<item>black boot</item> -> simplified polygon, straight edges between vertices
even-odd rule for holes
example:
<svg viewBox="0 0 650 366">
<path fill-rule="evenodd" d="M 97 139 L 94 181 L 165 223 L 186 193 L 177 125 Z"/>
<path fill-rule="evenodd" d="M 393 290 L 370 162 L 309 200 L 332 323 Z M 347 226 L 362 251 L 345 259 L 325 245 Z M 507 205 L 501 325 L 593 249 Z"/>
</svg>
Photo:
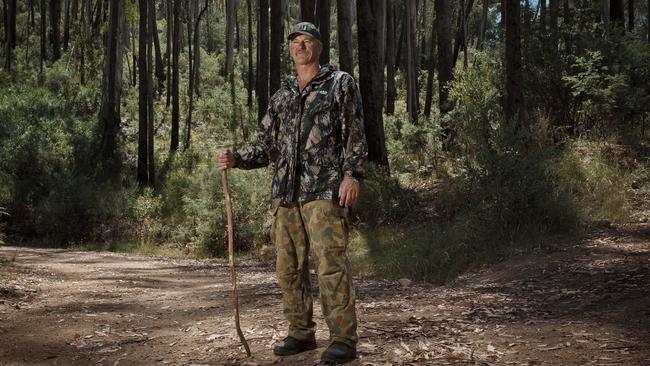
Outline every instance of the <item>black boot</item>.
<svg viewBox="0 0 650 366">
<path fill-rule="evenodd" d="M 311 338 L 306 340 L 299 340 L 291 336 L 287 336 L 284 340 L 280 342 L 275 344 L 273 350 L 274 354 L 280 356 L 285 356 L 297 354 L 306 351 L 316 349 L 316 343 L 315 338 Z"/>
<path fill-rule="evenodd" d="M 323 353 L 321 359 L 323 364 L 328 365 L 333 365 L 346 363 L 351 361 L 356 358 L 356 349 L 342 342 L 334 341 Z"/>
</svg>

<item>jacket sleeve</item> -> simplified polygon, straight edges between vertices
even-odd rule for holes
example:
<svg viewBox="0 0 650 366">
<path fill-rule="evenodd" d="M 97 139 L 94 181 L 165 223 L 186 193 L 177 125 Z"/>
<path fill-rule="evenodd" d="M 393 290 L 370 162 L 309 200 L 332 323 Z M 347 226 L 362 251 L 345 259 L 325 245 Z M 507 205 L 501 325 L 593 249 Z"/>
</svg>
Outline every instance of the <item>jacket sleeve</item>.
<svg viewBox="0 0 650 366">
<path fill-rule="evenodd" d="M 344 146 L 343 155 L 344 159 L 342 171 L 351 175 L 356 178 L 363 178 L 364 174 L 364 164 L 367 158 L 367 143 L 365 134 L 363 116 L 361 95 L 353 77 L 347 74 L 342 81 L 341 113 L 342 129 L 342 137 Z"/>
<path fill-rule="evenodd" d="M 277 154 L 276 142 L 278 123 L 277 115 L 270 104 L 265 115 L 259 124 L 256 139 L 247 145 L 234 151 L 235 163 L 235 167 L 242 169 L 253 169 L 267 166 L 270 162 L 274 160 Z"/>
</svg>

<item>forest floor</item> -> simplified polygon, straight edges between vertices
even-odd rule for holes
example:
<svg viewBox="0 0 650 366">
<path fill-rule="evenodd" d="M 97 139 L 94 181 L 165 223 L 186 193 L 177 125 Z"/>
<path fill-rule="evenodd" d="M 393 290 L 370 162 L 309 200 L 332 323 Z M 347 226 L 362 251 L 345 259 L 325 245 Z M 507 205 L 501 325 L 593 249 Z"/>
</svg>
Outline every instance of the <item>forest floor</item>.
<svg viewBox="0 0 650 366">
<path fill-rule="evenodd" d="M 358 278 L 359 358 L 350 365 L 632 365 L 650 365 L 650 224 L 612 225 L 598 229 L 580 243 L 558 244 L 554 251 L 516 257 L 486 269 L 467 274 L 445 286 Z M 238 263 L 242 327 L 254 355 L 247 359 L 234 330 L 228 265 L 222 261 L 175 259 L 111 253 L 11 247 L 0 247 L 0 365 L 316 365 L 329 337 L 316 301 L 318 349 L 291 357 L 275 357 L 270 346 L 285 335 L 286 324 L 282 316 L 279 291 L 272 266 L 255 263 Z"/>
</svg>

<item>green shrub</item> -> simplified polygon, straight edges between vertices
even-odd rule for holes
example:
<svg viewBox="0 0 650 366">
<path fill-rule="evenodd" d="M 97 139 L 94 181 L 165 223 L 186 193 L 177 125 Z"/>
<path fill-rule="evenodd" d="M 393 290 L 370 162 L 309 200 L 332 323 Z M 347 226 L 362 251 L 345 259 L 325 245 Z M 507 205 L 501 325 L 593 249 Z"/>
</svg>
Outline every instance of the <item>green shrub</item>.
<svg viewBox="0 0 650 366">
<path fill-rule="evenodd" d="M 161 197 L 156 195 L 153 190 L 149 188 L 145 188 L 136 198 L 133 210 L 136 223 L 136 230 L 141 243 L 151 243 L 155 242 L 160 238 L 164 225 L 161 214 L 162 202 Z"/>
<path fill-rule="evenodd" d="M 616 128 L 621 107 L 629 87 L 626 75 L 611 70 L 605 63 L 603 54 L 599 51 L 588 51 L 585 55 L 576 57 L 573 64 L 574 74 L 565 76 L 564 79 L 577 103 L 576 114 L 578 129 L 578 133 L 594 130 L 598 132 L 600 136 L 607 136 Z"/>
<path fill-rule="evenodd" d="M 438 183 L 416 191 L 415 184 L 389 177 L 379 170 L 369 169 L 369 178 L 363 186 L 369 201 L 362 200 L 362 212 L 372 213 L 362 217 L 359 235 L 354 236 L 352 258 L 360 268 L 366 268 L 383 276 L 398 277 L 404 276 L 426 281 L 443 282 L 473 267 L 488 263 L 511 253 L 538 247 L 542 239 L 550 235 L 575 233 L 580 223 L 578 215 L 552 168 L 555 164 L 553 148 L 548 149 L 549 153 L 537 149 L 538 145 L 527 129 L 515 129 L 511 123 L 504 123 L 501 107 L 500 70 L 490 55 L 478 55 L 478 65 L 459 73 L 449 95 L 456 108 L 442 120 L 454 129 L 454 140 L 451 151 L 445 153 L 445 160 L 449 161 L 447 173 L 438 174 Z M 402 124 L 400 139 L 403 143 L 391 145 L 390 154 L 417 153 L 417 145 L 424 147 L 419 153 L 440 154 L 439 138 L 419 140 L 411 145 L 403 141 L 421 138 L 421 131 L 430 131 L 424 134 L 433 137 L 436 127 L 415 127 L 410 131 Z M 422 183 L 428 178 L 409 175 Z M 428 210 L 429 214 L 423 217 L 423 210 Z M 404 130 L 409 137 L 404 139 Z M 403 169 L 404 164 L 395 169 Z"/>
<path fill-rule="evenodd" d="M 617 222 L 624 222 L 628 220 L 629 216 L 627 189 L 631 184 L 631 176 L 616 165 L 616 157 L 607 154 L 614 145 L 608 143 L 592 142 L 585 140 L 577 140 L 569 145 L 552 168 L 557 180 L 556 184 L 561 187 L 567 197 L 571 199 L 572 205 L 578 212 L 582 221 L 591 222 L 589 221 L 605 220 Z"/>
<path fill-rule="evenodd" d="M 213 153 L 195 155 L 189 150 L 176 155 L 160 192 L 162 203 L 161 210 L 163 218 L 168 224 L 169 236 L 163 239 L 184 246 L 188 246 L 199 255 L 223 255 L 227 247 L 226 217 L 220 173 L 216 167 Z M 244 171 L 235 169 L 229 172 L 229 190 L 233 206 L 235 243 L 239 249 L 245 250 L 261 246 L 269 241 L 268 231 L 270 227 L 270 175 L 267 169 Z M 186 168 L 192 166 L 191 175 Z"/>
<path fill-rule="evenodd" d="M 375 227 L 385 225 L 392 225 L 400 222 L 411 213 L 418 202 L 414 191 L 409 189 L 404 188 L 397 178 L 389 176 L 384 169 L 371 163 L 366 165 L 366 177 L 363 181 L 361 188 L 361 196 L 356 211 L 358 218 L 362 223 Z"/>
</svg>

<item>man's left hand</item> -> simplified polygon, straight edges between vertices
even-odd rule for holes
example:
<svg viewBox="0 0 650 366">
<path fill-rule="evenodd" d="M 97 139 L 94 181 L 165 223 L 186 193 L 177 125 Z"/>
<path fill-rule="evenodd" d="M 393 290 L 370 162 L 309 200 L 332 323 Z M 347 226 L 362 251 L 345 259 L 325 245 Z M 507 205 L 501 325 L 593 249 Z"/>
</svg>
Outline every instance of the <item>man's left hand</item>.
<svg viewBox="0 0 650 366">
<path fill-rule="evenodd" d="M 358 180 L 352 177 L 345 176 L 341 183 L 339 189 L 339 206 L 346 207 L 352 206 L 357 200 L 359 195 L 360 187 Z"/>
</svg>

